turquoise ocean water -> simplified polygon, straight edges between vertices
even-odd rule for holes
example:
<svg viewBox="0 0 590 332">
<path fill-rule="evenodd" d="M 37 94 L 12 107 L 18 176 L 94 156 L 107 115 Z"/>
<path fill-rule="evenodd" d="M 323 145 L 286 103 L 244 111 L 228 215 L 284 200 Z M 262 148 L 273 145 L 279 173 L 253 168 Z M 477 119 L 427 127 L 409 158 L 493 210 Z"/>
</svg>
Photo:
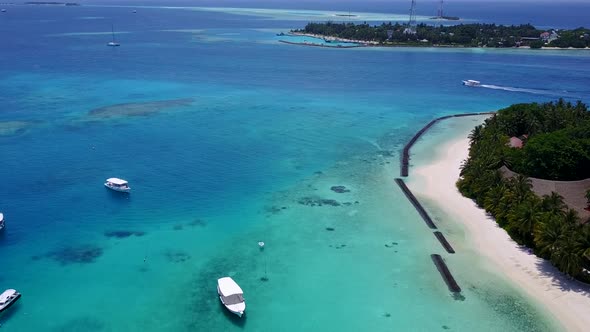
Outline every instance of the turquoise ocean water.
<svg viewBox="0 0 590 332">
<path fill-rule="evenodd" d="M 557 330 L 551 317 L 502 278 L 477 265 L 478 257 L 447 259 L 463 289 L 463 298 L 452 297 L 428 256 L 443 250 L 392 180 L 399 174 L 399 149 L 429 120 L 447 114 L 495 110 L 516 102 L 545 101 L 559 97 L 590 102 L 590 52 L 555 51 L 362 48 L 341 50 L 280 44 L 275 33 L 302 26 L 306 23 L 280 14 L 246 15 L 184 9 L 142 8 L 95 7 L 50 7 L 10 6 L 0 17 L 2 48 L 0 52 L 0 205 L 8 226 L 0 236 L 0 288 L 16 288 L 24 295 L 16 306 L 0 316 L 0 329 L 10 331 L 485 331 Z M 247 314 L 241 321 L 224 311 L 216 295 L 216 278 L 231 275 L 245 290 Z M 108 176 L 128 179 L 134 192 L 128 196 L 108 192 L 101 184 Z M 463 79 L 478 79 L 492 88 L 467 88 L 460 85 Z M 122 47 L 107 48 L 112 23 Z M 345 185 L 351 192 L 334 193 L 331 186 Z M 267 243 L 263 252 L 256 245 L 261 240 Z"/>
</svg>

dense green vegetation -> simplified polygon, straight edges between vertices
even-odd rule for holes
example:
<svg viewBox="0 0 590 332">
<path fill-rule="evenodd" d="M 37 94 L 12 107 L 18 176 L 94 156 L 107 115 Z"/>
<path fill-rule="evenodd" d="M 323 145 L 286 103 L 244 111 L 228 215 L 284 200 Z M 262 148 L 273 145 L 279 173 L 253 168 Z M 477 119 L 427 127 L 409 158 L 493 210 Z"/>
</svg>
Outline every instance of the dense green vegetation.
<svg viewBox="0 0 590 332">
<path fill-rule="evenodd" d="M 537 40 L 545 30 L 540 30 L 529 24 L 514 26 L 507 26 L 491 24 L 465 24 L 446 26 L 437 26 L 422 24 L 417 25 L 416 34 L 405 33 L 406 25 L 387 23 L 376 26 L 365 24 L 324 22 L 326 23 L 308 23 L 304 29 L 293 31 L 349 39 L 368 41 L 375 41 L 387 45 L 434 45 L 480 47 L 500 47 L 531 46 L 531 48 L 539 48 L 543 46 L 584 48 L 590 46 L 590 30 L 582 28 L 571 30 L 561 30 L 557 33 L 561 36 L 545 45 L 545 41 Z M 388 40 L 388 30 L 392 35 Z"/>
<path fill-rule="evenodd" d="M 512 149 L 504 145 L 500 149 L 502 161 L 514 171 L 518 173 L 533 177 L 554 180 L 576 180 L 590 178 L 590 113 L 585 105 L 579 102 L 573 105 L 560 100 L 556 103 L 536 104 L 517 104 L 498 112 L 496 135 L 504 135 L 508 137 L 521 137 L 525 143 L 523 149 Z"/>
<path fill-rule="evenodd" d="M 496 220 L 516 241 L 533 249 L 537 255 L 549 260 L 559 269 L 570 276 L 590 282 L 590 276 L 585 269 L 590 269 L 590 224 L 584 224 L 575 211 L 566 206 L 561 196 L 555 193 L 540 198 L 533 193 L 531 182 L 526 176 L 531 174 L 564 179 L 588 177 L 590 170 L 590 113 L 583 103 L 571 104 L 559 99 L 556 103 L 536 104 L 518 104 L 499 111 L 495 116 L 486 120 L 484 124 L 474 128 L 470 135 L 471 146 L 468 160 L 462 166 L 461 177 L 456 184 L 464 196 L 471 198 L 493 216 Z M 505 179 L 499 169 L 503 164 L 514 169 L 517 164 L 522 175 Z M 529 135 L 522 149 L 508 147 L 509 137 Z"/>
</svg>

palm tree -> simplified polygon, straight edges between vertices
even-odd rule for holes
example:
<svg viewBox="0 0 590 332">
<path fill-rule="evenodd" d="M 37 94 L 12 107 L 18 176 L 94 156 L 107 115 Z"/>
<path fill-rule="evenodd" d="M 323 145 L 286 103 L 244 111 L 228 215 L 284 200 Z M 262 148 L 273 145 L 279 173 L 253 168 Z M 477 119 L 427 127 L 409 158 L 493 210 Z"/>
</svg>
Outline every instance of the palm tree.
<svg viewBox="0 0 590 332">
<path fill-rule="evenodd" d="M 564 227 L 560 219 L 556 216 L 549 213 L 545 213 L 541 222 L 537 223 L 534 228 L 534 241 L 539 253 L 542 257 L 551 257 L 552 253 L 556 248 L 555 247 L 557 242 L 563 234 Z"/>
<path fill-rule="evenodd" d="M 508 189 L 506 189 L 503 196 L 500 200 L 497 207 L 491 212 L 500 226 L 503 227 L 507 224 L 509 212 L 511 211 L 514 204 L 513 193 Z"/>
<path fill-rule="evenodd" d="M 478 142 L 479 141 L 483 138 L 483 127 L 482 125 L 478 125 L 472 130 L 468 137 L 469 139 L 470 145 L 474 145 L 473 144 Z"/>
<path fill-rule="evenodd" d="M 531 198 L 523 202 L 517 206 L 510 212 L 508 217 L 510 229 L 515 231 L 522 236 L 526 243 L 530 243 L 533 235 L 533 230 L 536 224 L 542 221 L 543 215 L 540 209 L 541 202 L 536 197 L 531 197 Z"/>
<path fill-rule="evenodd" d="M 555 192 L 551 192 L 551 195 L 543 195 L 543 201 L 542 206 L 545 211 L 561 215 L 565 215 L 564 211 L 567 207 L 563 200 L 562 196 Z"/>
<path fill-rule="evenodd" d="M 502 182 L 502 184 L 494 186 L 492 189 L 487 192 L 485 197 L 483 206 L 485 210 L 493 214 L 500 205 L 502 199 L 507 191 L 505 186 Z"/>
<path fill-rule="evenodd" d="M 588 225 L 583 225 L 577 234 L 578 234 L 578 248 L 579 253 L 588 261 L 586 262 L 590 264 L 590 226 Z"/>
<path fill-rule="evenodd" d="M 567 230 L 557 243 L 555 247 L 556 247 L 551 256 L 551 261 L 563 272 L 572 277 L 578 276 L 582 268 L 582 257 L 579 253 L 578 249 L 579 249 L 575 236 L 573 236 L 576 230 L 572 227 Z"/>
<path fill-rule="evenodd" d="M 568 225 L 578 225 L 579 223 L 579 219 L 578 215 L 576 211 L 571 209 L 568 209 L 564 215 L 563 218 L 563 222 Z"/>
<path fill-rule="evenodd" d="M 510 182 L 512 191 L 513 191 L 517 203 L 520 203 L 531 194 L 532 183 L 530 179 L 522 174 L 518 174 L 517 176 L 512 178 Z"/>
</svg>

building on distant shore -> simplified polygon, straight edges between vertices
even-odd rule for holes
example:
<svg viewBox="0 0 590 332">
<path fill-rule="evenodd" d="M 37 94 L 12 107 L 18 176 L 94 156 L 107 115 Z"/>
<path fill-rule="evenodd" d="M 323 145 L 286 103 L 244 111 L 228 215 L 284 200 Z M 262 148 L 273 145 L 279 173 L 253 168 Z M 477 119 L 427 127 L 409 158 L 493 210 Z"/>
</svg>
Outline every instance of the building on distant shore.
<svg viewBox="0 0 590 332">
<path fill-rule="evenodd" d="M 559 38 L 559 37 L 558 33 L 554 30 L 550 31 L 547 31 L 540 34 L 540 37 L 544 42 L 549 43 Z"/>
</svg>

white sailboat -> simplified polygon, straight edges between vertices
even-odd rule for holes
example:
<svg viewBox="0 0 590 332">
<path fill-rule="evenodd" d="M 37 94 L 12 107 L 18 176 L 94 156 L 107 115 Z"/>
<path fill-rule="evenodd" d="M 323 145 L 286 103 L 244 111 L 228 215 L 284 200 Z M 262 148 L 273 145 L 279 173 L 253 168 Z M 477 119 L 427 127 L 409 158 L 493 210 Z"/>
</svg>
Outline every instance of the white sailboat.
<svg viewBox="0 0 590 332">
<path fill-rule="evenodd" d="M 112 40 L 106 44 L 108 45 L 106 46 L 115 47 L 120 46 L 120 43 L 119 43 L 115 41 L 114 27 L 112 24 Z"/>
<path fill-rule="evenodd" d="M 3 228 L 4 230 L 5 225 L 4 221 L 4 217 L 3 213 L 0 213 L 0 232 Z"/>
</svg>

